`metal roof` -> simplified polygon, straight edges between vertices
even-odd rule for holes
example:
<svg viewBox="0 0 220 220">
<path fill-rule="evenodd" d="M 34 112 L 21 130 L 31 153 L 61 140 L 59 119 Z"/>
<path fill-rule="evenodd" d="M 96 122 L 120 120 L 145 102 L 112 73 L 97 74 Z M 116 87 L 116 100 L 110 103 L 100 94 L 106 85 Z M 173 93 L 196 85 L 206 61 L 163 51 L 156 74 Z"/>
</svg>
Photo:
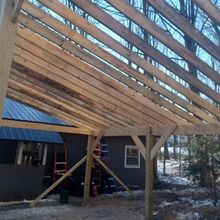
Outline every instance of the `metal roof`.
<svg viewBox="0 0 220 220">
<path fill-rule="evenodd" d="M 5 101 L 4 111 L 3 116 L 4 119 L 9 119 L 25 121 L 35 122 L 51 124 L 62 125 L 68 125 L 67 123 L 52 116 L 50 116 L 38 110 L 32 108 L 23 104 L 17 102 L 13 100 L 7 98 Z"/>
<path fill-rule="evenodd" d="M 5 127 L 1 127 L 0 130 L 0 139 L 7 139 L 21 141 L 39 142 L 42 143 L 51 143 L 62 144 L 64 143 L 59 133 L 58 132 L 44 131 L 28 129 L 16 128 Z"/>
<path fill-rule="evenodd" d="M 35 122 L 51 124 L 62 125 L 69 125 L 63 121 L 48 115 L 25 105 L 12 100 L 7 98 L 5 102 L 4 112 L 3 117 L 4 119 L 17 120 Z M 45 143 L 52 143 L 63 144 L 63 140 L 58 132 L 47 131 L 43 131 L 30 129 L 16 128 L 4 127 L 0 127 L 0 139 L 6 139 L 24 141 L 38 142 Z"/>
</svg>

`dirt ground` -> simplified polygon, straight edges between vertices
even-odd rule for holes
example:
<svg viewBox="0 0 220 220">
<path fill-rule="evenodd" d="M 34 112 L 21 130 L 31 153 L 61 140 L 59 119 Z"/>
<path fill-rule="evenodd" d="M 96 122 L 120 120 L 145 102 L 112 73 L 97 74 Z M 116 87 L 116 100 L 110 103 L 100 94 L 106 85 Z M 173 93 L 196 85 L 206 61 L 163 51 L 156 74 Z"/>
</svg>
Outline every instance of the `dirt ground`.
<svg viewBox="0 0 220 220">
<path fill-rule="evenodd" d="M 59 196 L 51 195 L 48 199 L 41 201 L 37 207 L 29 208 L 28 200 L 23 204 L 10 207 L 9 206 L 5 207 L 2 205 L 0 209 L 0 220 L 64 220 L 85 220 L 140 220 L 144 219 L 144 191 L 135 191 L 135 197 L 129 195 L 125 192 L 119 192 L 113 195 L 104 195 L 90 198 L 90 205 L 87 207 L 81 207 L 81 198 L 73 197 L 69 197 L 69 204 L 61 205 L 59 202 Z M 220 203 L 218 207 L 214 206 L 212 200 L 207 198 L 211 197 L 206 189 L 202 189 L 184 186 L 184 187 L 178 189 L 174 186 L 170 186 L 154 190 L 154 220 L 161 220 L 220 220 Z"/>
</svg>

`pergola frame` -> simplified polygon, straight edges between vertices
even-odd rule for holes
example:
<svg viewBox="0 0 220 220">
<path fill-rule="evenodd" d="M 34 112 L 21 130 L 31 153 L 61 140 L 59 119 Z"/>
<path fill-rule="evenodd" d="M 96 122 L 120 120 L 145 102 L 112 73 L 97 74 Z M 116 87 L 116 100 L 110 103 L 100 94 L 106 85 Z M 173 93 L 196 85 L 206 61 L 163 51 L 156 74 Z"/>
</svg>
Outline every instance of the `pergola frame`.
<svg viewBox="0 0 220 220">
<path fill-rule="evenodd" d="M 65 121 L 71 126 L 50 125 L 32 122 L 16 121 L 4 119 L 0 120 L 0 125 L 14 127 L 36 129 L 88 135 L 87 154 L 56 182 L 32 202 L 32 207 L 74 171 L 79 166 L 86 161 L 85 183 L 83 205 L 88 205 L 92 160 L 97 160 L 126 190 L 130 192 L 126 185 L 93 154 L 95 147 L 103 136 L 130 136 L 139 149 L 146 162 L 145 171 L 146 184 L 145 188 L 146 210 L 146 220 L 152 220 L 153 160 L 169 136 L 173 134 L 193 135 L 198 134 L 220 134 L 220 109 L 200 96 L 192 90 L 184 86 L 120 43 L 116 39 L 92 24 L 57 0 L 37 0 L 52 11 L 82 30 L 123 57 L 150 74 L 145 75 L 85 37 L 80 33 L 69 27 L 46 12 L 36 7 L 27 0 L 0 0 L 0 118 L 2 118 L 4 102 L 6 96 L 38 109 Z M 220 94 L 193 76 L 186 70 L 152 47 L 113 17 L 97 6 L 89 0 L 71 0 L 79 7 L 105 26 L 158 62 L 217 103 L 220 103 Z M 220 86 L 220 77 L 219 73 L 182 45 L 133 7 L 125 0 L 105 0 L 113 7 L 135 22 L 138 26 L 148 32 L 157 39 L 211 79 Z M 220 49 L 212 42 L 202 34 L 197 31 L 187 20 L 175 11 L 164 0 L 147 0 L 150 4 L 178 28 L 190 37 L 213 57 L 220 62 Z M 219 25 L 219 11 L 210 1 L 202 0 L 193 0 L 209 17 L 212 21 Z M 187 98 L 183 99 L 153 80 L 152 76 L 164 83 Z M 146 136 L 146 145 L 145 147 L 138 136 Z M 159 137 L 157 143 L 155 137 Z"/>
</svg>

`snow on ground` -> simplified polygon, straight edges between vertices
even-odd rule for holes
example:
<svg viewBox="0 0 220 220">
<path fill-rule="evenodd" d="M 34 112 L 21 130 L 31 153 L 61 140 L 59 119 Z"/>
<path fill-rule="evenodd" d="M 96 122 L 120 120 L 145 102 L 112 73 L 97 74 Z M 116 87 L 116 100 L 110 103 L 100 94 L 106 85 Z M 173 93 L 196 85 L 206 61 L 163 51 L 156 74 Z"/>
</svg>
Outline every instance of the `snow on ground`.
<svg viewBox="0 0 220 220">
<path fill-rule="evenodd" d="M 179 177 L 178 175 L 180 174 L 179 167 L 179 162 L 171 159 L 166 161 L 166 176 L 162 175 L 163 171 L 163 162 L 159 160 L 158 161 L 158 176 L 159 180 L 164 182 L 167 183 L 179 185 L 192 185 L 192 182 L 186 178 L 184 177 Z"/>
<path fill-rule="evenodd" d="M 200 216 L 199 213 L 195 212 L 190 212 L 186 213 L 182 212 L 183 213 L 180 213 L 177 215 L 176 220 L 199 220 Z"/>
</svg>

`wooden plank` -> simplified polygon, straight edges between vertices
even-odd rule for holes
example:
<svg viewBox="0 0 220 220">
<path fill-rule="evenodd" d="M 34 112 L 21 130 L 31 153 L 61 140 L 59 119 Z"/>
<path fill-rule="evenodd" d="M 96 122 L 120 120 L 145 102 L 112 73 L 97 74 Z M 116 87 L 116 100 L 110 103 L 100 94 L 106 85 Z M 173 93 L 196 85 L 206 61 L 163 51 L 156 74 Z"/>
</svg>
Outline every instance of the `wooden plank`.
<svg viewBox="0 0 220 220">
<path fill-rule="evenodd" d="M 210 124 L 204 123 L 200 123 L 202 124 L 195 125 L 191 124 L 183 125 L 179 125 L 173 133 L 175 135 L 194 135 L 209 134 L 213 134 L 220 135 L 219 123 L 208 123 Z M 138 127 L 129 127 L 131 128 L 124 127 L 126 128 L 121 128 L 107 129 L 104 136 L 108 137 L 121 136 L 130 136 L 131 132 L 135 132 L 138 136 L 143 136 L 146 132 L 146 127 L 144 126 L 140 127 L 136 126 Z M 161 136 L 165 131 L 171 127 L 173 127 L 173 125 L 168 125 L 166 126 L 152 126 L 152 135 L 157 136 Z"/>
<path fill-rule="evenodd" d="M 92 106 L 101 106 L 102 108 L 107 110 L 110 114 L 115 113 L 116 117 L 120 117 L 122 120 L 126 121 L 130 124 L 137 124 L 141 123 L 142 119 L 138 116 L 130 112 L 123 108 L 111 103 L 106 100 L 83 88 L 76 84 L 74 84 L 68 79 L 62 78 L 57 75 L 59 73 L 63 74 L 63 70 L 54 69 L 53 73 L 52 71 L 51 73 L 51 68 L 49 66 L 50 70 L 46 70 L 42 67 L 37 65 L 40 65 L 40 62 L 36 63 L 32 63 L 29 59 L 30 58 L 36 58 L 31 60 L 35 62 L 40 61 L 42 61 L 41 60 L 35 56 L 34 56 L 29 53 L 23 54 L 22 57 L 14 55 L 14 61 L 38 73 L 38 74 L 46 79 L 52 80 L 53 82 L 57 83 L 62 86 L 70 89 L 73 93 L 78 94 L 78 98 L 81 99 L 85 100 L 87 102 Z"/>
<path fill-rule="evenodd" d="M 142 113 L 147 115 L 155 120 L 160 122 L 164 121 L 172 123 L 185 123 L 182 119 L 177 117 L 164 109 L 160 108 L 156 105 L 150 100 L 136 92 L 128 88 L 117 82 L 111 78 L 105 75 L 100 71 L 85 63 L 53 45 L 38 36 L 34 36 L 30 31 L 26 31 L 18 28 L 18 34 L 28 40 L 42 48 L 40 50 L 44 49 L 48 52 L 53 53 L 51 55 L 47 53 L 47 55 L 43 54 L 43 60 L 47 59 L 51 64 L 56 66 L 67 71 L 79 81 L 81 79 L 81 86 L 83 81 L 88 85 L 85 85 L 86 89 L 90 85 L 100 90 L 97 93 L 103 92 L 106 100 L 107 99 L 112 102 L 116 103 L 115 99 L 121 99 L 117 101 L 118 105 L 129 105 L 131 109 L 135 109 L 139 112 L 136 113 L 137 115 Z M 28 51 L 28 42 L 25 42 L 26 48 Z M 52 58 L 53 55 L 57 56 L 57 60 L 55 63 L 55 57 Z M 37 48 L 34 53 L 37 54 Z M 18 37 L 16 43 L 16 45 L 18 41 Z M 18 45 L 21 46 L 20 42 Z M 113 97 L 115 98 L 113 102 Z"/>
<path fill-rule="evenodd" d="M 22 9 L 22 5 L 24 1 L 25 0 L 14 0 L 13 8 L 12 21 L 11 19 L 12 23 L 16 23 L 18 19 L 18 17 L 20 13 L 21 7 Z"/>
<path fill-rule="evenodd" d="M 164 130 L 163 134 L 162 135 L 155 145 L 153 147 L 151 150 L 151 154 L 150 158 L 153 162 L 153 160 L 162 146 L 163 146 L 172 133 L 174 132 L 177 127 L 178 126 L 170 126 L 168 129 Z"/>
<path fill-rule="evenodd" d="M 98 128 L 108 128 L 118 126 L 120 127 L 120 125 L 116 123 L 110 122 L 112 121 L 107 121 L 104 119 L 92 116 L 85 114 L 79 109 L 71 103 L 67 103 L 67 101 L 66 100 L 61 98 L 62 97 L 52 95 L 52 94 L 48 95 L 46 90 L 40 88 L 36 85 L 32 85 L 32 83 L 28 83 L 27 81 L 23 81 L 16 77 L 12 76 L 9 80 L 9 84 L 10 88 L 13 88 L 22 91 L 26 94 L 28 94 L 33 97 L 35 97 L 39 100 L 46 100 L 47 103 L 56 106 L 61 106 L 60 109 L 61 110 L 70 114 L 77 118 L 78 118 L 85 121 Z M 12 77 L 14 78 L 16 79 L 12 79 Z"/>
<path fill-rule="evenodd" d="M 203 73 L 208 77 L 215 81 L 216 83 L 220 82 L 220 76 L 217 71 L 216 71 L 212 68 L 206 63 L 194 54 L 180 43 L 173 38 L 165 31 L 147 18 L 145 15 L 141 14 L 138 10 L 133 7 L 125 0 L 117 1 L 119 0 L 107 0 L 107 2 L 127 16 L 131 19 L 137 24 L 155 37 L 161 42 L 164 44 L 176 53 L 189 63 L 190 63 Z M 73 2 L 78 1 L 80 0 L 74 0 L 75 1 Z M 82 1 L 83 2 L 86 0 Z"/>
<path fill-rule="evenodd" d="M 8 81 L 13 54 L 15 39 L 15 33 L 17 25 L 12 24 L 11 22 L 11 18 L 13 10 L 13 0 L 3 0 L 1 1 L 0 14 L 0 63 L 0 119 L 2 116 L 4 107 L 4 103 L 7 89 Z"/>
<path fill-rule="evenodd" d="M 63 175 L 54 183 L 46 190 L 42 193 L 35 199 L 31 202 L 30 206 L 33 207 L 43 198 L 57 186 L 64 180 L 75 170 L 82 164 L 86 161 L 86 156 L 85 156 L 79 161 L 71 168 Z"/>
<path fill-rule="evenodd" d="M 53 96 L 57 96 L 58 100 L 61 95 L 63 102 L 67 103 L 79 109 L 87 114 L 91 114 L 99 118 L 98 115 L 118 124 L 120 128 L 120 126 L 124 126 L 128 127 L 132 125 L 123 121 L 121 117 L 118 117 L 118 116 L 115 111 L 115 114 L 112 114 L 112 112 L 98 104 L 99 103 L 95 103 L 96 105 L 87 104 L 86 101 L 89 103 L 93 102 L 88 99 L 88 97 L 84 102 L 83 98 L 81 101 L 79 96 L 75 97 L 68 92 L 63 88 L 56 88 L 51 85 L 50 86 L 47 82 L 46 84 L 43 79 L 37 79 L 31 76 L 20 72 L 20 70 L 15 70 L 13 66 L 13 69 L 11 69 L 11 73 L 10 78 L 16 79 L 13 77 L 16 76 L 17 81 L 20 82 L 28 82 L 32 83 L 33 88 L 37 84 L 37 88 L 41 90 L 42 89 L 47 88 L 47 94 L 53 94 Z"/>
<path fill-rule="evenodd" d="M 89 118 L 102 124 L 106 127 L 114 127 L 118 126 L 119 127 L 123 125 L 124 126 L 129 126 L 129 125 L 120 121 L 120 120 L 105 113 L 96 108 L 93 108 L 86 103 L 82 102 L 78 99 L 72 96 L 71 96 L 64 91 L 63 90 L 61 94 L 61 89 L 56 88 L 51 86 L 48 84 L 41 81 L 37 80 L 14 69 L 11 69 L 11 72 L 10 79 L 15 80 L 17 82 L 30 87 L 38 92 L 41 92 L 40 97 L 43 93 L 43 95 L 49 96 L 49 99 L 52 98 L 72 108 L 70 109 L 83 115 L 84 116 Z M 10 81 L 9 79 L 9 83 L 10 85 Z"/>
<path fill-rule="evenodd" d="M 117 177 L 117 175 L 106 166 L 102 161 L 103 160 L 100 160 L 94 153 L 93 156 L 100 165 L 114 178 L 126 191 L 132 195 L 134 195 L 130 189 L 121 181 L 119 177 Z"/>
<path fill-rule="evenodd" d="M 211 55 L 220 61 L 220 51 L 218 47 L 210 40 L 191 24 L 187 21 L 185 17 L 179 13 L 178 13 L 167 3 L 163 0 L 147 0 L 150 4 L 172 23 L 189 36 Z M 205 0 L 204 2 L 208 2 L 209 1 Z"/>
<path fill-rule="evenodd" d="M 87 129 L 83 128 L 78 128 L 67 126 L 58 125 L 39 123 L 33 122 L 29 122 L 13 120 L 2 119 L 0 122 L 1 126 L 8 127 L 18 128 L 31 129 L 37 130 L 52 131 L 60 132 L 65 133 L 75 134 L 92 135 L 94 134 L 94 131 L 92 130 Z"/>
<path fill-rule="evenodd" d="M 87 155 L 86 169 L 85 174 L 84 191 L 83 201 L 82 205 L 84 206 L 88 205 L 89 200 L 90 188 L 91 173 L 93 160 L 93 153 L 95 149 L 95 148 L 100 141 L 103 136 L 105 132 L 104 130 L 100 131 L 98 135 L 94 141 L 90 140 L 93 138 L 91 136 L 88 140 Z"/>
<path fill-rule="evenodd" d="M 54 43 L 71 52 L 75 55 L 79 57 L 99 69 L 104 70 L 107 74 L 111 76 L 147 97 L 158 104 L 162 105 L 169 110 L 177 114 L 181 117 L 191 122 L 196 124 L 202 122 L 195 117 L 194 117 L 153 92 L 145 87 L 132 80 L 127 76 L 116 70 L 100 60 L 97 59 L 89 53 L 77 46 L 68 41 L 63 38 L 57 36 L 57 34 L 35 21 L 32 20 L 25 15 L 22 15 L 19 20 L 22 24 L 48 39 Z M 152 80 L 147 78 L 141 74 L 138 74 L 135 70 L 104 50 L 77 33 L 60 22 L 57 21 L 50 16 L 48 16 L 49 22 L 45 22 L 45 18 L 39 9 L 34 9 L 38 11 L 34 15 L 40 17 L 42 17 L 45 24 L 51 26 L 64 35 L 79 44 L 84 48 L 88 49 L 91 52 L 113 65 L 115 65 L 130 76 L 147 85 L 168 98 L 182 107 L 190 111 L 195 115 L 202 118 L 204 120 L 210 120 L 210 116 L 205 113 L 199 109 L 194 106 L 190 105 L 185 101 L 183 99 L 179 98 L 172 93 L 165 89 L 157 83 Z"/>
<path fill-rule="evenodd" d="M 154 137 L 152 134 L 151 128 L 149 127 L 147 128 L 146 137 L 146 149 L 145 153 L 146 157 L 145 164 L 145 219 L 148 220 L 152 220 L 153 218 L 153 162 L 150 157 L 152 148 L 154 143 Z"/>
<path fill-rule="evenodd" d="M 8 86 L 7 96 L 10 98 L 20 102 L 26 105 L 30 106 L 46 113 L 53 116 L 65 121 L 69 123 L 74 126 L 82 128 L 91 129 L 97 129 L 93 126 L 88 124 L 87 122 L 75 117 L 74 116 L 56 108 L 46 103 L 44 99 L 44 101 L 37 100 L 36 97 L 32 97 L 22 92 L 16 90 L 16 89 L 9 87 Z"/>
<path fill-rule="evenodd" d="M 66 19 L 75 24 L 86 32 L 90 34 L 100 41 L 131 61 L 136 64 L 162 81 L 175 89 L 187 97 L 193 99 L 194 103 L 199 102 L 204 108 L 207 104 L 210 110 L 213 106 L 209 106 L 208 102 L 204 103 L 204 100 L 201 100 L 201 98 L 191 91 L 164 74 L 157 68 L 156 68 L 137 55 L 133 53 L 119 43 L 115 40 L 87 22 L 81 17 L 75 14 L 65 6 L 53 0 L 53 4 L 44 1 L 44 3 L 53 10 L 55 11 Z M 181 78 L 193 85 L 197 87 L 198 89 L 209 97 L 215 100 L 220 104 L 220 96 L 216 92 L 200 81 L 196 79 L 190 74 L 174 62 L 173 62 L 167 57 L 147 44 L 141 39 L 139 38 L 116 20 L 109 15 L 93 5 L 88 2 L 77 1 L 77 4 L 86 11 L 102 23 L 132 44 L 162 64 Z"/>
<path fill-rule="evenodd" d="M 138 148 L 143 158 L 146 160 L 146 150 L 142 142 L 138 136 L 139 135 L 137 135 L 133 133 L 130 134 L 135 144 Z"/>
<path fill-rule="evenodd" d="M 218 25 L 220 26 L 220 12 L 218 8 L 213 4 L 211 0 L 193 0 L 198 7 L 202 9 L 211 19 L 213 21 Z"/>
<path fill-rule="evenodd" d="M 24 29 L 18 28 L 17 32 L 21 36 L 30 41 L 39 47 L 35 47 L 34 53 L 41 53 L 42 58 L 47 61 L 53 66 L 55 66 L 63 70 L 65 69 L 71 75 L 71 79 L 78 82 L 80 86 L 84 85 L 87 90 L 90 88 L 93 89 L 97 87 L 96 94 L 100 94 L 102 92 L 104 98 L 109 101 L 113 103 L 118 103 L 119 106 L 125 105 L 129 105 L 130 112 L 136 110 L 136 115 L 144 114 L 144 117 L 149 117 L 160 122 L 169 123 L 175 122 L 176 123 L 184 123 L 184 121 L 179 118 L 174 117 L 174 115 L 167 111 L 159 108 L 152 102 L 139 94 L 134 92 L 108 77 L 102 73 L 72 56 L 64 51 L 51 44 L 47 41 L 34 34 L 29 31 Z M 23 46 L 27 50 L 33 51 L 33 45 L 25 42 Z M 21 42 L 17 43 L 19 38 L 17 38 L 16 44 L 21 46 Z M 43 51 L 44 49 L 49 52 Z"/>
<path fill-rule="evenodd" d="M 214 134 L 219 135 L 220 133 L 219 123 L 215 123 L 215 124 L 212 123 L 208 124 L 202 123 L 198 125 L 191 125 L 193 124 L 186 125 L 182 125 L 177 127 L 173 134 L 176 135 L 197 135 L 210 134 Z M 169 126 L 167 127 L 161 127 L 153 126 L 152 129 L 153 134 L 157 136 L 158 136 L 162 135 L 165 130 L 169 128 Z"/>
</svg>

